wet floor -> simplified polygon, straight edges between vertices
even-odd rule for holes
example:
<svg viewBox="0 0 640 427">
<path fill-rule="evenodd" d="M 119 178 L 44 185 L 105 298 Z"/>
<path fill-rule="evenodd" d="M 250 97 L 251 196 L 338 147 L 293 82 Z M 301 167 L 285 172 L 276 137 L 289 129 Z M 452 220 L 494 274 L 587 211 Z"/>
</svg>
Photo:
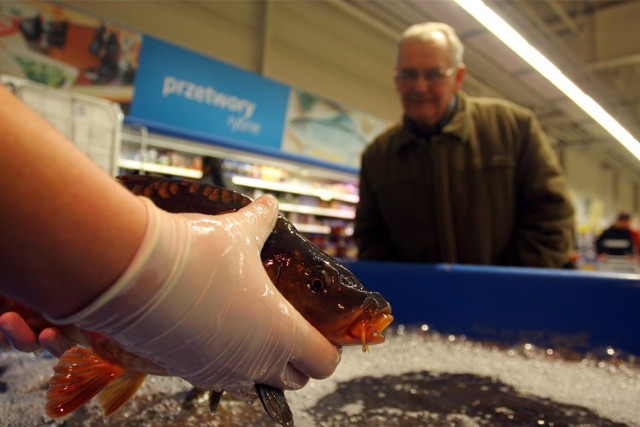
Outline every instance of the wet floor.
<svg viewBox="0 0 640 427">
<path fill-rule="evenodd" d="M 602 352 L 598 358 L 572 355 L 570 359 L 558 356 L 558 352 L 524 345 L 503 349 L 454 337 L 426 333 L 390 333 L 386 344 L 371 347 L 368 354 L 355 347 L 345 348 L 341 364 L 330 379 L 312 382 L 302 390 L 286 393 L 298 427 L 377 426 L 381 427 L 404 426 L 619 426 L 640 427 L 640 369 L 633 360 L 618 360 L 614 348 Z M 0 355 L 0 425 L 9 427 L 52 426 L 257 426 L 275 426 L 259 405 L 224 397 L 215 416 L 209 413 L 205 402 L 182 403 L 190 387 L 178 379 L 153 377 L 148 379 L 135 397 L 109 419 L 104 419 L 94 403 L 61 420 L 52 420 L 44 414 L 43 408 L 47 382 L 55 359 L 12 352 Z"/>
</svg>

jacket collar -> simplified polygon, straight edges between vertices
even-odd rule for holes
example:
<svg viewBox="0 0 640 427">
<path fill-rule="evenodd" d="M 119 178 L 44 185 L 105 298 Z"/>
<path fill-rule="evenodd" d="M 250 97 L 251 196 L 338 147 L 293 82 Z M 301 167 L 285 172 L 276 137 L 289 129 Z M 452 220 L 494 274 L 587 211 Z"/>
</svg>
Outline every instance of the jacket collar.
<svg viewBox="0 0 640 427">
<path fill-rule="evenodd" d="M 464 142 L 468 142 L 472 127 L 471 116 L 469 113 L 469 97 L 464 92 L 460 91 L 456 94 L 455 104 L 452 111 L 445 120 L 446 122 L 442 128 L 433 135 L 447 135 Z M 425 139 L 417 133 L 415 129 L 415 125 L 411 119 L 404 115 L 402 121 L 398 124 L 399 134 L 393 143 L 395 149 L 400 150 L 406 146 Z"/>
</svg>

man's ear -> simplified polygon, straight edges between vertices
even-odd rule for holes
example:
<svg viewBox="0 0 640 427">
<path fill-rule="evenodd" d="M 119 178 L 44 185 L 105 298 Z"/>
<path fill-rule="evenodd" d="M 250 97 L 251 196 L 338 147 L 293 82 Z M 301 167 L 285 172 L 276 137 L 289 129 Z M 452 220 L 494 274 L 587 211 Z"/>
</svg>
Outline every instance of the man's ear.
<svg viewBox="0 0 640 427">
<path fill-rule="evenodd" d="M 464 81 L 465 76 L 467 71 L 466 66 L 465 64 L 459 64 L 457 68 L 455 77 L 456 87 L 456 91 L 460 90 Z"/>
</svg>

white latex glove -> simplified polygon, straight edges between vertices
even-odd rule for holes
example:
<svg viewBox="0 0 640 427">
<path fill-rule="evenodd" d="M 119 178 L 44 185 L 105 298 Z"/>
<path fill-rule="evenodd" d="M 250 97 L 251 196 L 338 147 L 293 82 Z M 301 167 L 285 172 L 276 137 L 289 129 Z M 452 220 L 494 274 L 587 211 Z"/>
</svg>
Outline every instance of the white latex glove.
<svg viewBox="0 0 640 427">
<path fill-rule="evenodd" d="M 296 389 L 305 385 L 309 378 L 324 378 L 332 374 L 339 360 L 339 352 L 292 307 L 271 282 L 260 261 L 260 251 L 275 223 L 278 203 L 272 196 L 263 196 L 236 213 L 212 216 L 199 214 L 171 214 L 157 208 L 147 199 L 143 198 L 148 212 L 148 225 L 142 244 L 128 269 L 114 285 L 87 307 L 67 319 L 49 319 L 56 323 L 72 323 L 84 329 L 99 332 L 115 340 L 129 351 L 152 360 L 163 366 L 172 374 L 183 378 L 202 390 L 225 390 L 244 397 L 253 396 L 253 383 L 261 383 L 284 389 Z"/>
</svg>

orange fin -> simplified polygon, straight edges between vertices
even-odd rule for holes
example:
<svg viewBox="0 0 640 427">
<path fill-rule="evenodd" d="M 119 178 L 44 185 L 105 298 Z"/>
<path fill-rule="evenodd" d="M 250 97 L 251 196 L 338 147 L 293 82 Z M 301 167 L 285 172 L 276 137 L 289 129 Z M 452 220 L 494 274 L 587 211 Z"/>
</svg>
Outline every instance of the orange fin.
<svg viewBox="0 0 640 427">
<path fill-rule="evenodd" d="M 132 397 L 145 380 L 147 374 L 131 371 L 126 371 L 123 375 L 117 378 L 100 393 L 99 401 L 105 416 L 110 416 Z"/>
<path fill-rule="evenodd" d="M 47 396 L 46 413 L 53 418 L 58 418 L 69 414 L 85 404 L 100 392 L 116 378 L 122 375 L 125 371 L 124 367 L 114 362 L 105 360 L 95 354 L 92 350 L 81 347 L 74 347 L 64 352 L 54 369 L 54 374 L 50 381 Z"/>
</svg>

